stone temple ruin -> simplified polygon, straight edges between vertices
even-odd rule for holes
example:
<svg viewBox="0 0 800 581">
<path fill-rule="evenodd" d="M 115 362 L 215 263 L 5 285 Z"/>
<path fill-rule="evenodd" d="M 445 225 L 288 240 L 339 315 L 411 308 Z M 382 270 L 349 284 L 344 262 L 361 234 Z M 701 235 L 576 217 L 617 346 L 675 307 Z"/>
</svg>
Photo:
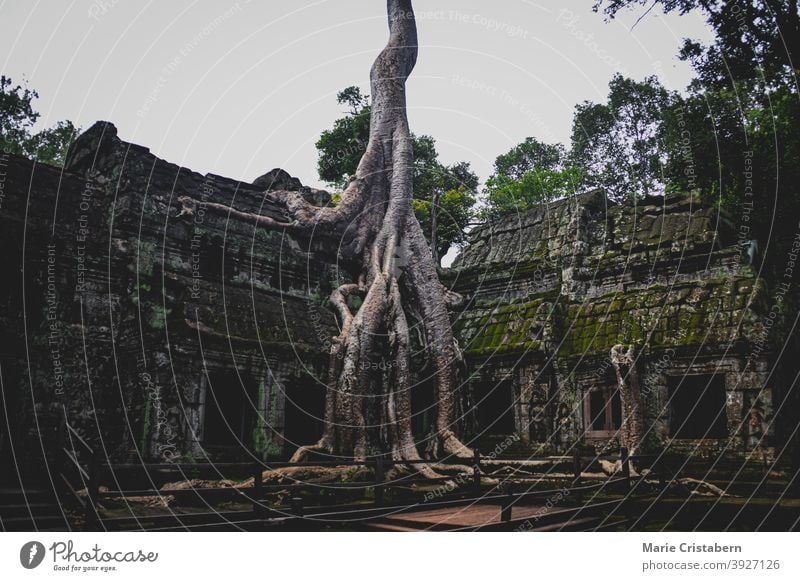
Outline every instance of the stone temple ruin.
<svg viewBox="0 0 800 581">
<path fill-rule="evenodd" d="M 689 195 L 644 198 L 636 203 L 612 204 L 599 191 L 533 209 L 527 213 L 492 222 L 478 229 L 448 276 L 456 290 L 470 297 L 471 304 L 455 321 L 470 362 L 470 405 L 477 408 L 478 429 L 494 433 L 515 432 L 523 443 L 541 443 L 544 449 L 564 451 L 578 440 L 600 448 L 623 444 L 632 450 L 664 448 L 737 454 L 753 444 L 754 434 L 763 446 L 772 414 L 768 354 L 750 339 L 762 335 L 764 285 L 742 257 L 732 228 L 718 212 Z M 481 408 L 503 411 L 502 415 L 481 412 Z"/>
<path fill-rule="evenodd" d="M 66 421 L 113 461 L 197 461 L 283 457 L 321 435 L 329 340 L 336 334 L 336 321 L 326 304 L 337 275 L 336 250 L 323 242 L 267 231 L 215 204 L 278 217 L 281 211 L 262 195 L 268 189 L 294 189 L 320 205 L 331 198 L 276 169 L 250 184 L 210 174 L 205 176 L 156 158 L 146 148 L 120 141 L 112 124 L 98 122 L 77 140 L 63 171 L 11 155 L 3 156 L 2 239 L 2 377 L 10 434 L 4 434 L 3 457 L 31 470 L 39 466 Z M 442 271 L 442 280 L 466 299 L 452 317 L 467 362 L 461 394 L 461 430 L 484 451 L 514 435 L 514 450 L 544 454 L 563 453 L 578 444 L 602 450 L 623 444 L 634 450 L 670 448 L 689 452 L 740 455 L 757 446 L 768 449 L 775 435 L 769 351 L 762 342 L 765 286 L 742 255 L 735 225 L 691 195 L 670 195 L 615 205 L 596 192 L 545 205 L 477 227 L 453 267 Z M 421 442 L 429 432 L 434 404 L 422 371 L 413 393 L 414 429 Z"/>
</svg>

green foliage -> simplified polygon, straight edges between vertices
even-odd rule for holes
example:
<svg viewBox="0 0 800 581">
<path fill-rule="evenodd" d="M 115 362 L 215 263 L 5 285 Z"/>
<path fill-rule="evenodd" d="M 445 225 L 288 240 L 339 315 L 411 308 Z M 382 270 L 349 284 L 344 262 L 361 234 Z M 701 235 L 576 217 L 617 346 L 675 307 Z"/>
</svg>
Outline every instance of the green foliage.
<svg viewBox="0 0 800 581">
<path fill-rule="evenodd" d="M 40 114 L 35 112 L 32 106 L 32 101 L 38 97 L 38 93 L 20 85 L 13 86 L 13 81 L 5 76 L 0 76 L 0 146 L 4 151 L 22 154 L 22 145 L 28 138 L 34 125 Z"/>
<path fill-rule="evenodd" d="M 348 295 L 346 299 L 347 304 L 350 309 L 355 313 L 360 308 L 363 303 L 363 299 L 359 296 L 355 295 Z"/>
<path fill-rule="evenodd" d="M 566 152 L 564 146 L 560 144 L 547 144 L 539 141 L 532 137 L 528 137 L 524 142 L 514 147 L 508 152 L 497 157 L 494 164 L 494 175 L 501 176 L 514 180 L 519 180 L 523 179 L 524 174 L 534 169 L 555 170 L 563 169 Z"/>
<path fill-rule="evenodd" d="M 349 110 L 344 117 L 337 119 L 331 129 L 323 131 L 316 145 L 319 154 L 318 163 L 318 172 L 321 179 L 338 188 L 343 187 L 349 176 L 354 175 L 360 159 L 366 149 L 369 138 L 370 109 L 368 97 L 362 95 L 358 87 L 348 87 L 337 94 L 337 102 L 348 106 Z"/>
<path fill-rule="evenodd" d="M 607 102 L 599 104 L 588 101 L 577 105 L 573 122 L 571 158 L 585 173 L 587 187 L 602 187 L 611 199 L 620 200 L 631 195 L 645 195 L 665 190 L 662 178 L 662 167 L 666 162 L 667 154 L 663 144 L 663 117 L 673 104 L 675 97 L 663 88 L 656 77 L 648 77 L 640 82 L 616 74 L 611 80 Z"/>
<path fill-rule="evenodd" d="M 479 181 L 467 162 L 459 162 L 449 166 L 439 162 L 434 138 L 424 135 L 420 136 L 412 135 L 414 155 L 414 206 L 423 231 L 430 242 L 432 229 L 432 208 L 437 208 L 436 247 L 437 256 L 443 255 L 450 247 L 461 239 L 463 231 L 472 217 L 472 209 L 476 200 L 474 193 L 478 186 Z M 337 94 L 337 103 L 347 106 L 344 117 L 337 119 L 331 129 L 323 131 L 316 145 L 319 154 L 318 171 L 320 178 L 334 187 L 343 188 L 349 176 L 354 175 L 369 140 L 370 107 L 369 98 L 356 87 L 348 87 Z"/>
<path fill-rule="evenodd" d="M 496 159 L 494 173 L 486 182 L 486 207 L 482 215 L 489 217 L 526 209 L 534 205 L 569 196 L 590 188 L 602 188 L 613 201 L 664 190 L 663 167 L 667 160 L 662 119 L 670 110 L 676 97 L 663 88 L 655 77 L 649 77 L 639 82 L 616 74 L 609 84 L 609 93 L 606 103 L 582 102 L 575 109 L 570 152 L 559 144 L 545 144 L 531 137 Z"/>
<path fill-rule="evenodd" d="M 542 143 L 531 136 L 523 142 L 496 158 L 493 173 L 486 182 L 485 193 L 485 205 L 480 214 L 482 218 L 490 218 L 522 211 L 535 205 L 573 195 L 583 186 L 584 178 L 582 170 L 569 164 L 568 155 L 563 145 Z"/>
<path fill-rule="evenodd" d="M 681 56 L 692 63 L 701 81 L 708 87 L 730 86 L 730 79 L 760 78 L 768 83 L 795 84 L 800 60 L 800 18 L 797 0 L 741 0 L 734 2 L 727 0 L 596 0 L 594 7 L 596 11 L 601 10 L 611 19 L 621 10 L 652 5 L 657 6 L 665 13 L 674 12 L 685 14 L 691 11 L 698 11 L 706 17 L 708 26 L 715 32 L 715 45 L 705 47 L 690 39 L 685 40 Z"/>
<path fill-rule="evenodd" d="M 33 108 L 33 101 L 39 97 L 37 92 L 19 84 L 15 85 L 11 79 L 5 76 L 0 76 L 0 148 L 4 151 L 27 156 L 40 162 L 61 167 L 64 163 L 69 146 L 78 133 L 78 129 L 69 121 L 62 121 L 50 128 L 37 132 L 33 132 L 33 127 L 41 115 Z"/>
<path fill-rule="evenodd" d="M 70 120 L 60 121 L 50 128 L 41 131 L 31 136 L 24 145 L 24 154 L 40 162 L 59 167 L 63 167 L 69 147 L 79 133 L 79 129 L 75 127 Z"/>
<path fill-rule="evenodd" d="M 471 208 L 477 203 L 473 192 L 462 185 L 444 192 L 438 199 L 438 206 L 439 210 L 437 224 L 437 256 L 443 256 L 453 242 L 460 240 L 464 226 L 469 223 L 472 216 Z M 431 228 L 431 211 L 432 201 L 428 199 L 415 199 L 413 202 L 415 214 L 425 232 L 429 232 Z"/>
<path fill-rule="evenodd" d="M 573 166 L 562 169 L 535 168 L 527 171 L 517 181 L 504 175 L 494 175 L 487 180 L 486 188 L 487 198 L 487 206 L 483 213 L 486 218 L 522 211 L 535 205 L 574 195 L 583 181 L 583 174 L 581 170 Z"/>
<path fill-rule="evenodd" d="M 150 308 L 151 313 L 148 322 L 150 327 L 155 330 L 162 330 L 166 328 L 167 320 L 172 313 L 172 309 L 161 305 L 152 305 Z"/>
<path fill-rule="evenodd" d="M 345 104 L 349 106 L 351 115 L 356 115 L 369 105 L 369 96 L 362 93 L 360 88 L 356 86 L 351 86 L 344 89 L 337 94 L 337 102 L 340 104 Z"/>
<path fill-rule="evenodd" d="M 758 0 L 731 3 L 723 0 L 657 0 L 653 3 L 664 11 L 684 13 L 695 10 L 703 14 L 715 37 L 713 44 L 707 46 L 690 39 L 685 40 L 679 57 L 692 64 L 696 74 L 685 97 L 677 99 L 664 121 L 664 140 L 670 157 L 665 170 L 665 179 L 671 189 L 697 189 L 706 199 L 722 206 L 742 235 L 759 241 L 761 249 L 768 248 L 763 273 L 780 281 L 785 273 L 786 259 L 798 226 L 796 217 L 800 215 L 800 106 L 796 81 L 800 59 L 800 17 L 797 0 Z M 594 7 L 612 18 L 622 9 L 645 5 L 645 0 L 599 0 Z"/>
</svg>

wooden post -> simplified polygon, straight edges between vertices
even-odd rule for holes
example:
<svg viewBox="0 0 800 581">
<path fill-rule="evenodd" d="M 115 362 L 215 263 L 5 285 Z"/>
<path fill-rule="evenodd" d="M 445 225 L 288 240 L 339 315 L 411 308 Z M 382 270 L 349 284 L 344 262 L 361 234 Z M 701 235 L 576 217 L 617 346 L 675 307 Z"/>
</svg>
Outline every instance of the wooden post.
<svg viewBox="0 0 800 581">
<path fill-rule="evenodd" d="M 304 514 L 303 505 L 303 499 L 300 497 L 293 497 L 290 502 L 292 512 L 294 516 L 302 518 Z"/>
<path fill-rule="evenodd" d="M 66 477 L 68 467 L 68 463 L 65 458 L 67 445 L 66 411 L 61 417 L 57 431 L 56 443 L 54 459 L 56 472 L 59 476 L 56 481 L 56 491 L 57 497 L 62 506 L 67 500 L 66 488 L 64 480 Z"/>
<path fill-rule="evenodd" d="M 92 454 L 89 464 L 89 479 L 87 485 L 87 491 L 88 495 L 86 507 L 86 525 L 88 530 L 93 531 L 99 531 L 101 530 L 99 513 L 97 503 L 99 496 L 99 465 L 96 456 Z"/>
<path fill-rule="evenodd" d="M 581 463 L 580 451 L 576 445 L 573 449 L 573 471 L 574 477 L 573 482 L 573 486 L 578 486 L 581 481 L 582 468 Z"/>
<path fill-rule="evenodd" d="M 630 472 L 630 465 L 629 452 L 627 447 L 620 447 L 620 456 L 622 472 L 624 479 L 624 490 L 625 496 L 622 501 L 623 515 L 628 522 L 632 519 L 630 491 L 631 491 Z"/>
<path fill-rule="evenodd" d="M 513 500 L 513 490 L 512 485 L 509 481 L 504 481 L 501 486 L 505 496 L 502 501 L 501 516 L 501 520 L 506 523 L 511 521 Z"/>
<path fill-rule="evenodd" d="M 260 515 L 263 514 L 263 507 L 261 503 L 263 496 L 263 475 L 262 468 L 257 462 L 254 468 L 253 500 L 253 510 L 256 515 Z"/>
<path fill-rule="evenodd" d="M 383 503 L 384 497 L 384 473 L 383 460 L 382 456 L 378 455 L 375 461 L 375 477 L 374 500 L 375 504 L 379 505 Z"/>
<path fill-rule="evenodd" d="M 480 454 L 479 450 L 476 446 L 474 449 L 473 472 L 473 485 L 476 493 L 480 493 L 481 483 L 481 477 Z"/>
</svg>

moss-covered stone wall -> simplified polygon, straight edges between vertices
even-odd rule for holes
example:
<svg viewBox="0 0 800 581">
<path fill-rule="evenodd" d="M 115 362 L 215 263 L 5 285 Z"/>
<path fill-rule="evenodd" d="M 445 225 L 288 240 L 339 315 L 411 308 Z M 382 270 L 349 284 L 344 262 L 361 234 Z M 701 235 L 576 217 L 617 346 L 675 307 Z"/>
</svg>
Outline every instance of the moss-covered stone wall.
<svg viewBox="0 0 800 581">
<path fill-rule="evenodd" d="M 670 442 L 672 448 L 699 452 L 713 446 L 738 454 L 747 448 L 750 417 L 760 416 L 766 426 L 771 418 L 771 386 L 767 383 L 769 354 L 754 347 L 754 340 L 762 333 L 767 289 L 741 253 L 734 232 L 726 217 L 690 194 L 674 194 L 618 204 L 610 203 L 600 191 L 536 207 L 525 213 L 504 218 L 478 228 L 444 280 L 467 298 L 466 306 L 454 319 L 473 377 L 466 390 L 470 403 L 495 399 L 494 391 L 512 389 L 511 402 L 519 437 L 542 450 L 564 451 L 585 440 L 599 447 L 618 446 L 625 418 L 615 411 L 609 429 L 597 429 L 591 400 L 593 391 L 611 395 L 619 387 L 610 354 L 615 344 L 634 348 L 645 433 L 644 447 L 655 448 Z M 676 395 L 678 377 L 724 376 L 726 431 L 700 442 L 690 438 L 676 438 Z M 480 404 L 474 403 L 466 418 L 477 442 L 495 435 L 478 420 Z"/>
<path fill-rule="evenodd" d="M 81 136 L 63 171 L 16 157 L 10 160 L 1 215 L 6 228 L 0 234 L 7 249 L 4 292 L 4 380 L 15 386 L 12 411 L 19 418 L 14 428 L 31 449 L 52 447 L 60 421 L 70 422 L 102 455 L 114 460 L 239 459 L 280 455 L 305 442 L 285 442 L 283 419 L 287 392 L 324 381 L 327 364 L 325 345 L 335 333 L 335 320 L 324 304 L 335 275 L 332 260 L 318 242 L 270 232 L 206 206 L 213 202 L 277 217 L 280 211 L 263 192 L 273 184 L 287 188 L 285 173 L 271 172 L 256 185 L 198 173 L 158 159 L 145 148 L 120 141 L 112 124 L 98 123 Z M 203 429 L 210 382 L 221 373 L 234 373 L 248 390 L 245 403 L 250 420 L 239 447 L 205 445 Z M 323 204 L 326 195 L 290 179 L 288 185 Z M 179 199 L 185 195 L 196 202 L 191 212 Z M 224 389 L 238 389 L 228 381 Z"/>
<path fill-rule="evenodd" d="M 317 204 L 329 203 L 329 197 L 276 169 L 250 184 L 211 174 L 202 175 L 157 158 L 145 148 L 121 141 L 113 125 L 99 122 L 80 137 L 63 171 L 16 156 L 3 155 L 2 240 L 2 380 L 18 456 L 33 467 L 43 465 L 43 454 L 64 438 L 60 425 L 67 421 L 107 460 L 153 461 L 262 458 L 285 455 L 296 446 L 312 441 L 322 419 L 308 412 L 320 409 L 330 341 L 337 330 L 326 299 L 337 277 L 335 252 L 323 243 L 267 230 L 207 204 L 213 203 L 278 218 L 283 211 L 264 192 L 270 189 L 295 189 Z M 565 452 L 585 441 L 600 448 L 619 445 L 619 418 L 610 417 L 612 430 L 600 429 L 590 421 L 592 393 L 610 394 L 619 387 L 609 353 L 616 344 L 634 347 L 645 434 L 642 446 L 746 452 L 754 410 L 771 419 L 772 389 L 767 382 L 769 353 L 752 345 L 763 329 L 765 286 L 742 257 L 727 219 L 689 194 L 646 198 L 635 203 L 613 204 L 597 191 L 493 222 L 476 229 L 452 268 L 442 272 L 442 280 L 467 299 L 452 317 L 468 366 L 460 422 L 478 444 L 515 433 L 524 452 Z M 724 378 L 726 434 L 702 442 L 675 438 L 674 380 L 686 375 Z M 208 413 L 220 389 L 245 393 L 240 445 L 218 445 L 205 433 Z M 414 409 L 431 408 L 424 397 L 415 395 Z M 414 424 L 424 433 L 425 420 L 417 417 Z M 497 428 L 486 426 L 487 409 Z"/>
</svg>

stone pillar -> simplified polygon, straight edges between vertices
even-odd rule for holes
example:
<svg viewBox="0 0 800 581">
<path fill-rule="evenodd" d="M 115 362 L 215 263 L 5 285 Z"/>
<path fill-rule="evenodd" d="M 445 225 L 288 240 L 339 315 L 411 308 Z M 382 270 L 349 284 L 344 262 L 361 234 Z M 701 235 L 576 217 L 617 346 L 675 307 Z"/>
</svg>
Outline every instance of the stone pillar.
<svg viewBox="0 0 800 581">
<path fill-rule="evenodd" d="M 523 444 L 529 444 L 531 440 L 530 436 L 531 428 L 531 412 L 532 386 L 525 376 L 520 379 L 519 386 L 519 390 L 515 395 L 515 403 L 514 408 L 516 432 Z"/>
</svg>

